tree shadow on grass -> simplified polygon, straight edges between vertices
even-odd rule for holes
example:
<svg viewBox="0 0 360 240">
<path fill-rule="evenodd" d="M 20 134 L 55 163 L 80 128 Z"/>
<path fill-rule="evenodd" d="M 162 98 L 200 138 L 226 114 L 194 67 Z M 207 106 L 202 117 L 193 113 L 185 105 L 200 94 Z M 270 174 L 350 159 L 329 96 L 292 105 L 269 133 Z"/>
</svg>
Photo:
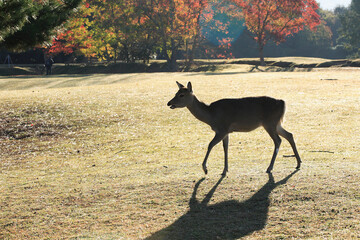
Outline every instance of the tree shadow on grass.
<svg viewBox="0 0 360 240">
<path fill-rule="evenodd" d="M 248 200 L 241 202 L 234 200 L 226 201 L 211 205 L 208 205 L 217 188 L 225 177 L 221 177 L 218 181 L 201 202 L 196 199 L 197 190 L 205 178 L 200 179 L 196 184 L 191 198 L 189 202 L 190 210 L 169 226 L 155 233 L 145 240 L 158 240 L 167 239 L 178 240 L 176 239 L 189 240 L 236 239 L 246 236 L 265 227 L 267 221 L 270 202 L 269 196 L 274 189 L 278 186 L 286 183 L 298 170 L 292 173 L 280 181 L 275 182 L 273 175 L 268 173 L 269 181 L 250 198 Z"/>
</svg>

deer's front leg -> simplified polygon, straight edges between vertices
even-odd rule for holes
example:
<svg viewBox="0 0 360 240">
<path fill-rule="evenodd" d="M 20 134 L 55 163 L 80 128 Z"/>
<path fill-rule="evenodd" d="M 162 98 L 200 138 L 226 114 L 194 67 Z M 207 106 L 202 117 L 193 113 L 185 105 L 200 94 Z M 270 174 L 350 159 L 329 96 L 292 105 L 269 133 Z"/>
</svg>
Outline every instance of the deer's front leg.
<svg viewBox="0 0 360 240">
<path fill-rule="evenodd" d="M 208 170 L 207 172 L 207 168 L 206 166 L 207 160 L 211 151 L 213 147 L 221 141 L 225 136 L 225 134 L 218 133 L 217 132 L 215 136 L 209 144 L 208 149 L 203 162 L 202 166 L 205 174 L 207 174 Z"/>
</svg>

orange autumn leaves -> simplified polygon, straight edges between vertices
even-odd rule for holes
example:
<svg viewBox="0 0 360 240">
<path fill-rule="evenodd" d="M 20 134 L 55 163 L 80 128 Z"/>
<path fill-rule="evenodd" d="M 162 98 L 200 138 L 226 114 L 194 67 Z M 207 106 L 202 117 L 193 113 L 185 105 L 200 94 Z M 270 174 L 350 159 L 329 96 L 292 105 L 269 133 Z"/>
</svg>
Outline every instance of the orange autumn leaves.
<svg viewBox="0 0 360 240">
<path fill-rule="evenodd" d="M 189 53 L 197 48 L 201 42 L 206 41 L 201 30 L 201 26 L 213 21 L 213 12 L 208 5 L 216 6 L 218 10 L 244 21 L 247 29 L 258 43 L 261 50 L 270 39 L 276 42 L 285 41 L 286 37 L 304 29 L 306 26 L 313 30 L 320 22 L 320 17 L 316 12 L 318 6 L 315 0 L 231 0 L 227 1 L 217 0 L 86 0 L 78 11 L 67 23 L 54 41 L 50 50 L 53 53 L 61 52 L 70 53 L 75 50 L 80 51 L 87 57 L 96 57 L 100 59 L 119 58 L 130 60 L 143 57 L 141 53 L 149 55 L 156 52 L 169 61 L 176 61 L 179 51 L 186 52 L 183 56 L 188 57 Z M 225 37 L 218 40 L 221 48 L 230 48 L 232 38 Z M 223 29 L 224 34 L 228 35 L 227 22 L 216 23 L 219 32 Z M 218 57 L 232 57 L 229 54 Z M 228 6 L 221 9 L 224 5 Z"/>
</svg>

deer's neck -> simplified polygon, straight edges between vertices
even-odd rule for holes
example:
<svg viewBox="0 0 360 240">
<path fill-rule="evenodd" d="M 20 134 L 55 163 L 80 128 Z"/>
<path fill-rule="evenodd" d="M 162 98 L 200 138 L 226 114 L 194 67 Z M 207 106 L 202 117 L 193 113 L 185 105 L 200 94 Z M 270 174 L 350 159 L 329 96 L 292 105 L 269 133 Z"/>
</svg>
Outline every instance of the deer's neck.
<svg viewBox="0 0 360 240">
<path fill-rule="evenodd" d="M 200 102 L 194 95 L 194 99 L 193 102 L 189 105 L 187 107 L 192 114 L 199 120 L 208 124 L 209 125 L 211 125 L 211 115 L 210 111 L 209 106 L 202 102 Z"/>
</svg>

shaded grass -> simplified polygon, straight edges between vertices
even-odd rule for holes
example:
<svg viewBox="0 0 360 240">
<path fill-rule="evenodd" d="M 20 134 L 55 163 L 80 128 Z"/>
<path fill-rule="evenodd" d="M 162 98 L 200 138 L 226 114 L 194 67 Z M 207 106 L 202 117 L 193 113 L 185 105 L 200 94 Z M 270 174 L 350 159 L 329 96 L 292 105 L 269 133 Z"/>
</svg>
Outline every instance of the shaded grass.
<svg viewBox="0 0 360 240">
<path fill-rule="evenodd" d="M 194 60 L 190 66 L 188 62 L 181 60 L 177 61 L 179 72 L 217 72 L 226 69 L 233 68 L 233 65 L 245 67 L 250 65 L 250 71 L 258 70 L 270 72 L 281 71 L 310 71 L 314 68 L 345 67 L 360 67 L 360 59 L 340 59 L 334 60 L 318 58 L 296 57 L 281 57 L 279 58 L 266 58 L 267 67 L 258 67 L 261 65 L 258 58 L 226 59 L 214 59 L 210 60 L 198 59 Z M 56 75 L 99 74 L 139 73 L 152 72 L 173 72 L 172 67 L 169 66 L 165 60 L 152 60 L 147 64 L 138 62 L 134 63 L 126 63 L 122 62 L 116 63 L 103 63 L 81 64 L 66 64 L 58 63 L 53 65 L 52 73 Z M 45 68 L 43 64 L 25 64 L 23 65 L 15 65 L 10 68 L 6 65 L 0 67 L 0 76 L 15 76 L 17 77 L 45 75 Z"/>
<path fill-rule="evenodd" d="M 236 67 L 213 73 L 170 73 L 109 75 L 71 76 L 43 78 L 0 78 L 1 120 L 0 149 L 0 239 L 53 239 L 62 238 L 79 239 L 180 239 L 184 236 L 190 239 L 286 239 L 290 238 L 335 239 L 359 239 L 360 199 L 358 184 L 360 180 L 359 146 L 360 136 L 359 119 L 359 70 L 321 70 L 309 72 L 260 72 L 248 73 Z M 235 133 L 230 136 L 229 156 L 230 170 L 228 177 L 220 179 L 223 166 L 222 146 L 216 146 L 210 156 L 208 165 L 209 174 L 205 179 L 200 166 L 208 143 L 213 136 L 209 127 L 199 122 L 185 109 L 169 110 L 166 104 L 176 91 L 175 80 L 182 82 L 192 81 L 194 91 L 198 98 L 208 103 L 223 97 L 266 95 L 284 99 L 288 105 L 284 126 L 293 133 L 304 163 L 300 171 L 291 176 L 297 160 L 285 156 L 292 154 L 291 147 L 284 140 L 271 177 L 265 174 L 273 149 L 272 141 L 262 129 L 249 133 Z"/>
</svg>

